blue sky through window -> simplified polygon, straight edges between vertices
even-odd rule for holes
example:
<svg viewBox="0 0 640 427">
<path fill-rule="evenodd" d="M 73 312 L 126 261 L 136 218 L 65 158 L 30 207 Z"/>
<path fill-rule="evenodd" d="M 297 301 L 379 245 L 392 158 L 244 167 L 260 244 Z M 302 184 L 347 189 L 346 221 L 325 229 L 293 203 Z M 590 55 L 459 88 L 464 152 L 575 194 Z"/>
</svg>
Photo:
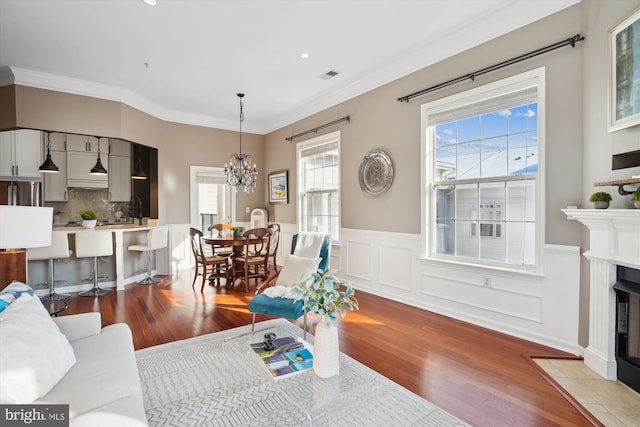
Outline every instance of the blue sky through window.
<svg viewBox="0 0 640 427">
<path fill-rule="evenodd" d="M 442 124 L 436 126 L 435 130 L 436 138 L 435 142 L 436 162 L 441 166 L 445 166 L 453 171 L 447 178 L 463 179 L 512 175 L 537 172 L 538 159 L 537 103 L 534 103 Z"/>
</svg>

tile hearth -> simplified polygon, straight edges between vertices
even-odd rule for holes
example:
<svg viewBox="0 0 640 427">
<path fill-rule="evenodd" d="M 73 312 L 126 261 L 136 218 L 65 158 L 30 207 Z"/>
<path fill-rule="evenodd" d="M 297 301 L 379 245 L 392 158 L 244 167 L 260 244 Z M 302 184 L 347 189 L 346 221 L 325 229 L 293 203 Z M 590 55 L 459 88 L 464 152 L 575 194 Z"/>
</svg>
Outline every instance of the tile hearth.
<svg viewBox="0 0 640 427">
<path fill-rule="evenodd" d="M 533 358 L 534 361 L 587 410 L 603 424 L 608 427 L 623 427 L 640 426 L 640 394 L 618 381 L 606 380 L 584 364 L 583 360 L 561 359 L 551 359 Z"/>
</svg>

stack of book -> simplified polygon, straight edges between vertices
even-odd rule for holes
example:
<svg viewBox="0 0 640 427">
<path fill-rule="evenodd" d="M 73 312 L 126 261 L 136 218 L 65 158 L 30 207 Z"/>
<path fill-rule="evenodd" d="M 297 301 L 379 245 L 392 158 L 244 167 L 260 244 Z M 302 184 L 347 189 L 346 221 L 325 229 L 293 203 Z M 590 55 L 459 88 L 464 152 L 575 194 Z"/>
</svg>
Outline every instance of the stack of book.
<svg viewBox="0 0 640 427">
<path fill-rule="evenodd" d="M 313 357 L 311 351 L 306 347 L 304 343 L 293 337 L 282 337 L 271 340 L 272 348 L 268 350 L 265 349 L 264 343 L 255 343 L 251 344 L 251 348 L 257 353 L 273 377 L 277 378 L 300 372 L 309 369 L 313 366 Z"/>
</svg>

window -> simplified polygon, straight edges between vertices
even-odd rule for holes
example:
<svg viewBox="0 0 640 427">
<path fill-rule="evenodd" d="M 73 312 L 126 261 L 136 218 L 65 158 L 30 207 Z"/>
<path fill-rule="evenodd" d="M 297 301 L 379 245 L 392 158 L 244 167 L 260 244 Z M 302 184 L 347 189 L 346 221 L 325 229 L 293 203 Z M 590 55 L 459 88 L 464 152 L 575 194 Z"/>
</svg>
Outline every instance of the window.
<svg viewBox="0 0 640 427">
<path fill-rule="evenodd" d="M 539 175 L 542 167 L 544 131 L 543 120 L 544 69 L 540 69 L 422 105 L 422 123 L 424 139 L 425 210 L 426 238 L 425 246 L 429 257 L 530 270 L 535 270 L 538 264 L 541 235 L 544 231 L 541 198 L 543 182 Z"/>
<path fill-rule="evenodd" d="M 339 179 L 340 163 L 340 130 L 297 144 L 298 174 L 298 219 L 300 231 L 305 232 L 319 232 L 331 234 L 333 240 L 337 241 L 339 237 L 340 215 L 340 183 Z"/>
<path fill-rule="evenodd" d="M 233 221 L 232 214 L 235 203 L 235 194 L 226 183 L 226 179 L 223 168 L 205 167 L 191 166 L 191 225 L 199 229 L 204 232 L 207 232 L 209 226 L 216 223 Z"/>
</svg>

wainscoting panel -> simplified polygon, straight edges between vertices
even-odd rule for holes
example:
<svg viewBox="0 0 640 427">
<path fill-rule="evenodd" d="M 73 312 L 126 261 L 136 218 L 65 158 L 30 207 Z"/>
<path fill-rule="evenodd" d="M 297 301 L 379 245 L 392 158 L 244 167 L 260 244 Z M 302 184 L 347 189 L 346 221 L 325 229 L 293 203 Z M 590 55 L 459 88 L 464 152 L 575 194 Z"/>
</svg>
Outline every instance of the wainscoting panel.
<svg viewBox="0 0 640 427">
<path fill-rule="evenodd" d="M 372 281 L 372 272 L 371 268 L 373 260 L 372 257 L 373 253 L 371 244 L 366 242 L 362 242 L 350 240 L 346 242 L 347 252 L 347 274 L 351 277 L 364 281 Z"/>
<path fill-rule="evenodd" d="M 454 274 L 450 279 L 422 273 L 421 278 L 421 292 L 434 304 L 442 307 L 453 306 L 461 310 L 481 311 L 495 315 L 505 316 L 540 323 L 542 319 L 542 298 L 536 296 L 500 291 L 481 284 L 476 284 L 456 279 Z"/>
<path fill-rule="evenodd" d="M 170 224 L 169 227 L 168 246 L 170 249 L 168 252 L 167 257 L 162 264 L 171 266 L 171 271 L 162 272 L 164 274 L 170 274 L 175 271 L 192 268 L 194 264 L 193 256 L 191 250 L 189 224 Z"/>
<path fill-rule="evenodd" d="M 377 264 L 379 267 L 379 284 L 386 286 L 401 289 L 407 291 L 411 291 L 411 283 L 413 259 L 410 248 L 404 247 L 392 246 L 383 244 L 378 247 L 378 257 Z"/>
</svg>

